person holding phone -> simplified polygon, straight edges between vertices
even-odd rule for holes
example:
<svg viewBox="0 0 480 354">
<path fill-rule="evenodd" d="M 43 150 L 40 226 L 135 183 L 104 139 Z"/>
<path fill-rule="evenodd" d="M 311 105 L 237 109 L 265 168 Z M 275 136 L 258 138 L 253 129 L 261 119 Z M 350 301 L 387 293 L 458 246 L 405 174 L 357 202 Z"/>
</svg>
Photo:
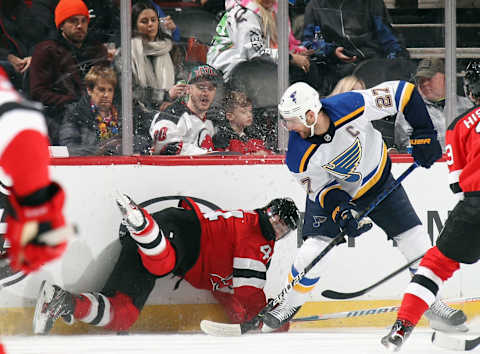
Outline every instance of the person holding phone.
<svg viewBox="0 0 480 354">
<path fill-rule="evenodd" d="M 391 24 L 391 20 L 383 0 L 345 0 L 341 2 L 334 0 L 310 0 L 306 7 L 302 45 L 314 51 L 311 62 L 317 66 L 322 75 L 318 75 L 322 81 L 315 86 L 322 97 L 329 94 L 341 78 L 352 74 L 358 64 L 369 59 L 377 58 L 390 59 L 410 57 L 408 52 L 395 34 Z"/>
</svg>

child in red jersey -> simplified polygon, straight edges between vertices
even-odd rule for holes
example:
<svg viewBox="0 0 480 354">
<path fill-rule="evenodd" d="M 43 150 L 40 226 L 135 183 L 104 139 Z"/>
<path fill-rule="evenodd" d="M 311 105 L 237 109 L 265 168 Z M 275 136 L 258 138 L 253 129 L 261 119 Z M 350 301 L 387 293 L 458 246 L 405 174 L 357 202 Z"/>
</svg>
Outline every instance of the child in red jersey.
<svg viewBox="0 0 480 354">
<path fill-rule="evenodd" d="M 223 125 L 219 125 L 217 133 L 213 137 L 214 146 L 216 151 L 229 151 L 244 154 L 253 154 L 260 155 L 271 154 L 270 150 L 266 148 L 264 142 L 259 134 L 255 132 L 252 109 L 252 103 L 245 93 L 238 91 L 231 91 L 225 96 L 224 105 L 226 120 Z"/>
</svg>

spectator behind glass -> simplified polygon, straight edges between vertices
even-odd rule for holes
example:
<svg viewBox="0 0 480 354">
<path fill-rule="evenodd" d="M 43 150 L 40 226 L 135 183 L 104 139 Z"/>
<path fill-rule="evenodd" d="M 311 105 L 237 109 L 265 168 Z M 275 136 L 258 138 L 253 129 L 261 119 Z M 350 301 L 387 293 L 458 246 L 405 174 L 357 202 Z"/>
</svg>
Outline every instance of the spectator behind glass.
<svg viewBox="0 0 480 354">
<path fill-rule="evenodd" d="M 119 11 L 115 12 L 117 8 L 117 0 L 84 0 L 85 5 L 88 7 L 90 16 L 89 31 L 89 37 L 103 43 L 110 42 L 115 42 L 118 47 L 120 40 L 120 15 Z M 56 37 L 57 30 L 55 26 L 54 13 L 55 9 L 60 0 L 33 0 L 31 8 L 32 12 L 35 16 L 35 21 L 32 25 L 36 32 L 37 42 Z"/>
<path fill-rule="evenodd" d="M 226 115 L 226 122 L 222 125 L 218 127 L 218 131 L 213 137 L 214 148 L 218 151 L 226 151 L 235 152 L 243 154 L 253 154 L 262 155 L 272 153 L 265 146 L 264 142 L 252 128 L 253 120 L 252 103 L 245 93 L 237 91 L 231 91 L 224 97 L 224 107 Z"/>
<path fill-rule="evenodd" d="M 303 44 L 306 48 L 316 51 L 312 56 L 313 66 L 317 66 L 319 72 L 318 81 L 315 86 L 321 96 L 327 95 L 341 78 L 351 74 L 359 63 L 368 59 L 377 58 L 408 58 L 409 54 L 394 33 L 389 15 L 383 0 L 345 0 L 341 2 L 337 0 L 310 0 L 305 10 Z"/>
<path fill-rule="evenodd" d="M 110 40 L 105 42 L 114 42 L 117 47 L 120 46 L 120 38 L 121 40 L 120 31 L 121 28 L 120 23 L 120 0 L 108 0 L 104 3 L 111 3 L 111 8 L 110 12 L 102 12 L 101 17 L 95 23 L 99 23 L 99 27 L 106 29 L 112 33 Z M 166 16 L 161 7 L 152 0 L 132 0 L 132 6 L 139 2 L 145 2 L 149 3 L 153 6 L 157 13 L 161 23 L 164 25 L 165 32 L 171 36 L 175 42 L 180 42 L 180 31 L 170 16 Z M 104 2 L 102 0 L 89 0 L 89 2 L 94 1 Z"/>
<path fill-rule="evenodd" d="M 0 2 L 0 65 L 4 68 L 8 75 L 10 80 L 16 89 L 22 91 L 25 89 L 24 84 L 25 75 L 31 64 L 31 52 L 33 45 L 33 33 L 31 27 L 32 18 L 29 9 L 24 1 L 12 0 L 4 0 Z"/>
<path fill-rule="evenodd" d="M 164 155 L 193 155 L 204 154 L 212 151 L 214 147 L 212 140 L 214 133 L 214 128 L 211 120 L 207 119 L 207 115 L 216 95 L 217 86 L 221 81 L 221 73 L 214 68 L 206 64 L 202 64 L 192 69 L 188 76 L 188 84 L 187 89 L 188 97 L 186 101 L 178 100 L 164 111 L 157 114 L 152 123 L 150 129 L 150 135 L 153 140 L 153 153 Z"/>
<path fill-rule="evenodd" d="M 343 78 L 338 81 L 335 87 L 329 95 L 329 96 L 333 96 L 341 93 L 350 91 L 355 90 L 362 90 L 366 89 L 364 82 L 360 79 L 353 75 L 350 75 Z"/>
<path fill-rule="evenodd" d="M 226 0 L 226 12 L 218 24 L 214 38 L 207 55 L 207 63 L 220 70 L 224 73 L 224 79 L 228 82 L 232 70 L 237 64 L 260 57 L 278 62 L 278 39 L 275 15 L 277 4 L 277 0 Z M 310 63 L 307 54 L 290 32 L 289 39 L 290 63 L 299 68 L 305 73 L 309 71 Z M 308 81 L 308 76 L 303 79 Z"/>
<path fill-rule="evenodd" d="M 82 0 L 61 0 L 55 10 L 55 23 L 58 30 L 57 36 L 53 39 L 44 41 L 36 45 L 32 58 L 30 73 L 30 87 L 32 99 L 43 103 L 46 108 L 47 124 L 52 145 L 57 145 L 59 129 L 62 122 L 66 105 L 79 99 L 84 91 L 83 77 L 93 65 L 107 63 L 107 50 L 102 43 L 86 39 L 88 31 L 89 17 L 88 9 Z"/>
<path fill-rule="evenodd" d="M 121 130 L 120 126 L 121 122 L 121 118 L 117 107 L 113 103 L 115 88 L 117 84 L 117 77 L 115 71 L 110 66 L 93 66 L 85 77 L 86 92 L 77 103 L 75 102 L 67 106 L 64 119 L 60 131 L 60 144 L 67 146 L 70 155 L 74 156 L 95 155 L 117 155 L 121 153 Z"/>
<path fill-rule="evenodd" d="M 32 13 L 35 17 L 35 21 L 33 21 L 31 25 L 34 30 L 36 34 L 35 39 L 35 44 L 48 39 L 56 38 L 58 30 L 55 24 L 55 9 L 59 2 L 59 0 L 34 0 L 32 2 L 31 9 Z"/>
<path fill-rule="evenodd" d="M 442 147 L 443 152 L 445 152 L 446 114 L 445 113 L 445 98 L 446 94 L 445 81 L 445 72 L 444 61 L 439 58 L 426 58 L 419 62 L 415 76 L 418 89 L 424 101 L 437 133 L 438 139 Z M 395 123 L 395 143 L 399 152 L 405 152 L 409 144 L 409 139 L 412 132 L 412 128 L 405 119 L 402 114 L 398 114 Z M 472 103 L 468 98 L 456 95 L 456 116 L 472 107 Z"/>
<path fill-rule="evenodd" d="M 175 42 L 179 42 L 180 40 L 180 32 L 178 28 L 173 20 L 170 16 L 166 16 L 164 12 L 160 6 L 152 0 L 148 1 L 153 5 L 156 10 L 161 23 L 164 27 L 166 32 L 172 36 L 172 38 Z M 132 4 L 134 4 L 139 1 L 136 0 L 132 0 Z"/>
<path fill-rule="evenodd" d="M 186 88 L 185 84 L 174 85 L 175 75 L 174 66 L 170 55 L 173 45 L 171 36 L 167 34 L 160 24 L 158 15 L 154 6 L 149 2 L 137 2 L 132 8 L 132 38 L 131 42 L 132 58 L 133 90 L 133 96 L 135 105 L 134 110 L 140 113 L 149 113 L 160 110 L 162 103 L 170 100 L 174 100 L 185 93 Z M 116 55 L 115 62 L 118 72 L 121 72 L 121 60 L 120 55 Z"/>
</svg>

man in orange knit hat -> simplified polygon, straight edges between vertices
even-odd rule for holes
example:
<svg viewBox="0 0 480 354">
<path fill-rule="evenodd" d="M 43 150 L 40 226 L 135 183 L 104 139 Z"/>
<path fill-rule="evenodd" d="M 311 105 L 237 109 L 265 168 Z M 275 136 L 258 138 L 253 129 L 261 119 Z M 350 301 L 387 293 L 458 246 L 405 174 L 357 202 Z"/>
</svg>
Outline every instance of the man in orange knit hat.
<svg viewBox="0 0 480 354">
<path fill-rule="evenodd" d="M 58 133 L 66 104 L 73 102 L 79 99 L 84 90 L 83 77 L 94 64 L 108 63 L 106 48 L 102 43 L 88 40 L 89 11 L 83 0 L 60 0 L 55 9 L 55 24 L 59 33 L 55 38 L 41 42 L 36 46 L 32 57 L 30 77 L 30 86 L 32 99 L 42 102 L 46 107 L 46 116 L 50 139 L 53 145 L 58 144 Z"/>
</svg>

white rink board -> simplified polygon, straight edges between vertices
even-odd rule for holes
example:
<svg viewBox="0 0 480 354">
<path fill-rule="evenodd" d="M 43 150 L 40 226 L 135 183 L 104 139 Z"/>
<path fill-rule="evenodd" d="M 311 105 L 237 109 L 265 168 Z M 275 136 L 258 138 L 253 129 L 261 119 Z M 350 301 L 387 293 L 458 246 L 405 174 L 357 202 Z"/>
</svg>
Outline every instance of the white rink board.
<svg viewBox="0 0 480 354">
<path fill-rule="evenodd" d="M 216 204 L 225 209 L 236 208 L 251 209 L 262 206 L 275 197 L 289 196 L 295 200 L 300 209 L 304 210 L 305 193 L 292 177 L 284 165 L 216 165 L 168 166 L 133 165 L 73 166 L 51 166 L 52 176 L 65 187 L 68 196 L 66 208 L 67 217 L 79 227 L 79 236 L 71 243 L 64 257 L 18 283 L 2 290 L 0 307 L 33 306 L 42 279 L 48 279 L 73 291 L 100 290 L 115 262 L 119 247 L 117 239 L 120 216 L 113 199 L 114 191 L 118 190 L 128 194 L 137 202 L 167 195 L 186 195 L 204 199 Z M 319 293 L 326 288 L 350 292 L 361 289 L 382 278 L 405 263 L 403 256 L 386 241 L 386 235 L 375 226 L 371 232 L 356 239 L 356 247 L 352 248 L 343 245 L 333 250 L 335 254 L 317 288 L 312 294 L 311 301 L 326 301 Z M 428 170 L 418 168 L 404 182 L 404 186 L 422 221 L 426 224 L 427 210 L 436 210 L 444 223 L 448 211 L 457 203 L 447 185 L 447 166 L 443 163 L 438 163 Z M 158 281 L 153 293 L 148 300 L 150 304 L 210 303 L 215 302 L 208 292 L 194 289 L 183 280 L 178 291 L 172 291 L 177 279 L 164 278 Z M 277 243 L 276 250 L 268 276 L 267 296 L 275 296 L 283 286 L 293 257 L 297 241 L 293 232 L 289 237 Z M 449 281 L 442 294 L 448 297 L 477 296 L 478 265 L 464 267 Z M 399 299 L 409 279 L 408 271 L 358 299 Z M 393 164 L 393 175 L 399 176 L 410 164 L 403 163 Z M 173 204 L 162 202 L 161 207 Z M 435 228 L 435 238 L 439 234 Z"/>
</svg>

